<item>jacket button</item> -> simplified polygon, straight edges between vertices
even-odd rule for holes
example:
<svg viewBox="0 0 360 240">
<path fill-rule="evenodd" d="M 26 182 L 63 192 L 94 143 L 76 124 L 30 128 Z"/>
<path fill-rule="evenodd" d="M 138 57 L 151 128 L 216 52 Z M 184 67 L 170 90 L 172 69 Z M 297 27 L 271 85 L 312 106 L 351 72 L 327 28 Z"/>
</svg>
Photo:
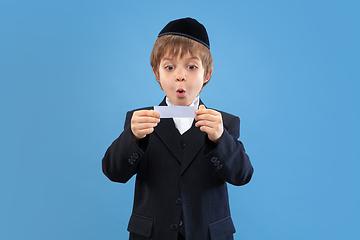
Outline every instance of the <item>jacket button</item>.
<svg viewBox="0 0 360 240">
<path fill-rule="evenodd" d="M 139 157 L 137 153 L 133 153 L 133 157 L 136 159 L 138 159 L 138 157 Z"/>
<path fill-rule="evenodd" d="M 216 166 L 220 165 L 220 161 L 216 161 L 214 164 L 214 166 Z"/>
<path fill-rule="evenodd" d="M 171 227 L 172 230 L 176 231 L 178 227 L 177 224 L 172 224 Z"/>
<path fill-rule="evenodd" d="M 184 149 L 186 145 L 183 141 L 181 144 L 181 148 Z"/>
<path fill-rule="evenodd" d="M 224 166 L 221 164 L 220 163 L 217 167 L 218 170 L 219 168 L 219 170 Z"/>
<path fill-rule="evenodd" d="M 180 205 L 182 201 L 181 202 L 181 198 L 177 198 L 179 199 L 176 199 L 175 203 L 176 201 L 176 204 Z"/>
<path fill-rule="evenodd" d="M 213 163 L 217 161 L 217 157 L 212 157 L 211 159 L 211 163 L 212 161 Z"/>
<path fill-rule="evenodd" d="M 130 164 L 134 164 L 134 160 L 130 159 L 128 159 L 128 161 Z"/>
</svg>

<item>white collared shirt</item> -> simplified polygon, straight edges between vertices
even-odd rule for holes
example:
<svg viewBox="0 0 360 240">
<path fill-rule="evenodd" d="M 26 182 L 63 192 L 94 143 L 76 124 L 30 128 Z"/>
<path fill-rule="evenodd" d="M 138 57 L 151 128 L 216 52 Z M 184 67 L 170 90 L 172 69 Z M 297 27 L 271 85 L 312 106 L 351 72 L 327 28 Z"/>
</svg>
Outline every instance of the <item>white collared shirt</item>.
<svg viewBox="0 0 360 240">
<path fill-rule="evenodd" d="M 182 118 L 174 117 L 173 120 L 176 127 L 180 133 L 181 135 L 190 129 L 194 120 L 194 118 Z M 197 96 L 194 100 L 189 106 L 196 106 L 197 110 L 199 106 L 199 96 Z M 169 106 L 174 106 L 174 105 L 167 96 L 166 99 L 166 104 Z"/>
</svg>

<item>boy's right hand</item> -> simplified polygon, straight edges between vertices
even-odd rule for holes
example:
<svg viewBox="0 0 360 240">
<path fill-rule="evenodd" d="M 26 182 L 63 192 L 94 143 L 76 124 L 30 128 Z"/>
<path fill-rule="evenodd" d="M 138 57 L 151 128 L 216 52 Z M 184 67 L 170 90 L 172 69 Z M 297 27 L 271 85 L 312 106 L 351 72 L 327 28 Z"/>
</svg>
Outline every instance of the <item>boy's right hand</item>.
<svg viewBox="0 0 360 240">
<path fill-rule="evenodd" d="M 133 134 L 134 141 L 138 144 L 140 139 L 144 138 L 147 135 L 153 132 L 155 128 L 160 121 L 160 114 L 156 112 L 153 110 L 140 110 L 134 112 L 131 121 L 131 130 Z"/>
</svg>

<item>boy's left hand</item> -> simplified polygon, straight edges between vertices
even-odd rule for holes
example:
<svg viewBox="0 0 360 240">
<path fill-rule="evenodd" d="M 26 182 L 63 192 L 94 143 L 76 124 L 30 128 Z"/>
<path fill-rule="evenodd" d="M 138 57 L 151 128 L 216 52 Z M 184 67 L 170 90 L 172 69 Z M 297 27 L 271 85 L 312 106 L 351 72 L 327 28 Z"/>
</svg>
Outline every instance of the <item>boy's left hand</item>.
<svg viewBox="0 0 360 240">
<path fill-rule="evenodd" d="M 204 105 L 200 105 L 198 110 L 195 111 L 196 115 L 195 120 L 197 121 L 195 124 L 196 127 L 200 127 L 200 130 L 207 133 L 209 139 L 214 142 L 214 143 L 219 144 L 223 133 L 223 125 L 221 113 L 211 109 L 206 109 Z"/>
</svg>

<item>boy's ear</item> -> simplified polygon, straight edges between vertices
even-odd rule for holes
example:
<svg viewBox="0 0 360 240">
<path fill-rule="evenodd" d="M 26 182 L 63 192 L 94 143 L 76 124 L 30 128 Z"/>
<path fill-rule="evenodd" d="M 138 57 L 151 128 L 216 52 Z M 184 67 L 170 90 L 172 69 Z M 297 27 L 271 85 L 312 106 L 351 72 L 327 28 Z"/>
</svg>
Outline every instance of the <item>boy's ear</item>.
<svg viewBox="0 0 360 240">
<path fill-rule="evenodd" d="M 210 79 L 212 75 L 213 69 L 214 68 L 211 68 L 208 75 L 204 80 L 204 84 L 208 82 Z"/>
<path fill-rule="evenodd" d="M 159 81 L 158 77 L 154 68 L 152 68 L 154 74 L 157 81 L 159 82 Z"/>
</svg>

